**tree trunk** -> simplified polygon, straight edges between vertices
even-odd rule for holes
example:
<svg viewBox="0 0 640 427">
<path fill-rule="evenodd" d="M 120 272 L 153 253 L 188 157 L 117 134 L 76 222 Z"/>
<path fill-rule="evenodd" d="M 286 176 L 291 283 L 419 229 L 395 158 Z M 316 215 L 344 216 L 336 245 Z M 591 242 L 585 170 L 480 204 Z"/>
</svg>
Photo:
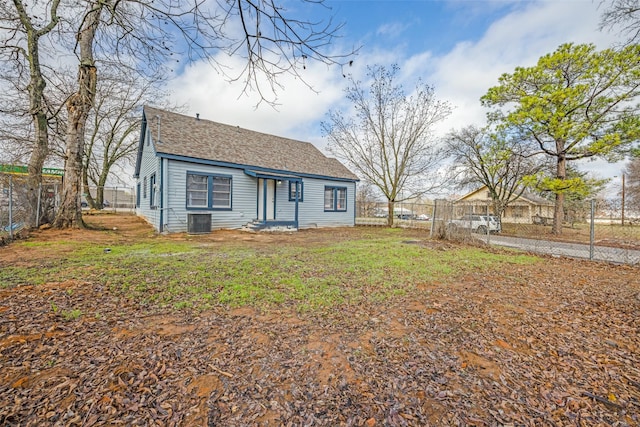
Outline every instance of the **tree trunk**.
<svg viewBox="0 0 640 427">
<path fill-rule="evenodd" d="M 37 90 L 30 87 L 31 97 L 30 105 L 35 129 L 35 145 L 32 150 L 28 165 L 28 178 L 27 176 L 29 214 L 26 221 L 28 227 L 38 227 L 38 210 L 42 208 L 38 204 L 42 181 L 42 170 L 47 156 L 49 152 L 48 141 L 47 118 L 42 105 L 42 96 L 44 88 L 44 80 L 41 79 L 43 84 Z M 35 101 L 36 97 L 40 101 Z M 43 218 L 41 214 L 39 218 Z"/>
<path fill-rule="evenodd" d="M 84 23 L 78 34 L 78 45 L 80 49 L 80 61 L 78 75 L 78 90 L 68 100 L 66 105 L 68 114 L 65 157 L 65 176 L 62 193 L 62 201 L 53 226 L 60 228 L 83 227 L 80 192 L 81 188 L 85 135 L 85 127 L 88 116 L 94 102 L 97 82 L 97 72 L 93 56 L 93 42 L 98 26 L 103 3 L 99 2 L 92 2 Z"/>
<path fill-rule="evenodd" d="M 40 190 L 42 182 L 42 170 L 47 156 L 49 152 L 48 139 L 47 115 L 45 109 L 43 100 L 46 83 L 42 75 L 39 59 L 39 38 L 32 29 L 28 34 L 28 50 L 30 73 L 30 81 L 28 86 L 30 107 L 30 112 L 34 124 L 35 136 L 35 144 L 31 153 L 28 165 L 28 179 L 27 177 L 29 213 L 27 220 L 27 227 L 39 227 L 37 219 L 40 206 L 38 206 L 38 193 Z"/>
<path fill-rule="evenodd" d="M 564 192 L 561 190 L 556 193 L 556 198 L 554 210 L 554 215 L 553 222 L 552 233 L 558 235 L 562 234 L 562 227 L 564 220 L 564 204 L 565 196 Z M 562 155 L 558 157 L 557 166 L 557 178 L 560 180 L 566 180 L 566 158 Z"/>
<path fill-rule="evenodd" d="M 395 202 L 391 200 L 388 200 L 388 207 L 387 226 L 389 227 L 393 227 L 394 223 L 394 208 Z"/>
</svg>

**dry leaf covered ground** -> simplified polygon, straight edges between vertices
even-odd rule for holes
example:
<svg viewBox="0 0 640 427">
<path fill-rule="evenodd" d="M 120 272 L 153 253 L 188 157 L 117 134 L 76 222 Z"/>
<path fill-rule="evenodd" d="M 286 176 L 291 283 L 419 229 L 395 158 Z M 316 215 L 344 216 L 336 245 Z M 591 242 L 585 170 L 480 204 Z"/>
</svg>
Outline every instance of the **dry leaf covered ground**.
<svg viewBox="0 0 640 427">
<path fill-rule="evenodd" d="M 547 257 L 541 262 L 513 266 L 506 270 L 468 271 L 452 282 L 424 282 L 410 292 L 379 303 L 341 304 L 326 310 L 298 311 L 284 304 L 267 309 L 219 305 L 206 310 L 168 308 L 123 297 L 92 277 L 90 264 L 85 275 L 36 285 L 0 286 L 0 426 L 28 425 L 335 426 L 496 426 L 500 425 L 555 426 L 640 426 L 640 278 L 638 268 Z M 102 247 L 147 239 L 170 240 L 186 236 L 154 236 L 148 227 L 135 217 L 104 215 L 86 219 L 116 232 L 81 230 L 38 232 L 29 241 L 94 242 Z M 319 245 L 361 234 L 361 230 L 304 231 L 294 234 L 246 234 L 224 231 L 197 238 L 198 243 L 260 247 L 297 244 Z M 64 255 L 70 246 L 12 245 L 0 248 L 0 266 L 58 265 L 64 271 Z M 426 251 L 456 251 L 456 245 L 430 240 L 420 232 L 404 231 L 407 241 Z"/>
</svg>

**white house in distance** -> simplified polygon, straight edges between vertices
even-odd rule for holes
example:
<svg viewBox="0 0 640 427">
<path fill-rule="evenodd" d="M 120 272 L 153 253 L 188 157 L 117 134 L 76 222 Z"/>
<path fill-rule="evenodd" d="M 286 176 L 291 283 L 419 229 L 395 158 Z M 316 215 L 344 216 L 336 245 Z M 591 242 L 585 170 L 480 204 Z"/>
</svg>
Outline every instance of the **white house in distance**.
<svg viewBox="0 0 640 427">
<path fill-rule="evenodd" d="M 145 106 L 143 110 L 142 125 L 134 177 L 137 181 L 136 212 L 161 232 L 207 233 L 214 229 L 231 229 L 249 226 L 255 229 L 282 228 L 292 229 L 318 227 L 353 226 L 355 222 L 355 191 L 358 178 L 336 159 L 326 157 L 312 144 L 257 132 Z"/>
</svg>

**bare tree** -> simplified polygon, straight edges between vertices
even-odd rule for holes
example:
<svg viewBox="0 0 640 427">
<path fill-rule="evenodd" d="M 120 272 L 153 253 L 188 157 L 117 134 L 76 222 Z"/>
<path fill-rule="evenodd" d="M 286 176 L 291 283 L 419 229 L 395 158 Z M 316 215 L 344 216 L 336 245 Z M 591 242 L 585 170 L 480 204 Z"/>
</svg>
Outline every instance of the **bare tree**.
<svg viewBox="0 0 640 427">
<path fill-rule="evenodd" d="M 80 196 L 86 122 L 95 99 L 97 80 L 97 70 L 94 57 L 94 41 L 100 22 L 100 16 L 106 4 L 99 0 L 95 0 L 90 3 L 89 11 L 84 17 L 81 27 L 77 35 L 79 51 L 78 82 L 77 91 L 71 95 L 66 102 L 67 116 L 67 126 L 65 150 L 65 177 L 62 190 L 61 203 L 53 225 L 59 228 L 79 227 L 83 225 Z"/>
<path fill-rule="evenodd" d="M 310 61 L 342 66 L 351 62 L 354 51 L 341 55 L 329 50 L 341 27 L 328 20 L 315 22 L 306 18 L 308 11 L 303 8 L 288 11 L 276 0 L 245 0 L 214 2 L 186 2 L 175 0 L 85 0 L 61 5 L 59 0 L 26 4 L 21 0 L 13 0 L 12 4 L 0 3 L 0 29 L 9 35 L 0 40 L 0 48 L 2 56 L 14 61 L 14 71 L 19 75 L 25 67 L 31 74 L 29 90 L 36 142 L 29 168 L 34 188 L 37 184 L 50 141 L 47 135 L 47 116 L 42 95 L 46 80 L 41 65 L 40 39 L 56 30 L 56 45 L 76 54 L 79 62 L 77 86 L 66 101 L 65 180 L 61 205 L 54 224 L 59 227 L 82 226 L 79 194 L 86 123 L 95 99 L 95 90 L 98 80 L 98 64 L 111 62 L 120 66 L 124 72 L 148 76 L 159 73 L 177 62 L 206 59 L 222 74 L 231 79 L 244 79 L 244 91 L 257 90 L 261 98 L 270 103 L 276 103 L 275 92 L 278 88 L 278 77 L 286 72 L 304 80 L 304 70 Z M 222 54 L 246 59 L 244 71 L 231 76 L 220 59 Z M 323 6 L 323 0 L 300 0 L 301 5 L 312 7 Z M 272 90 L 272 98 L 264 90 L 265 86 Z"/>
<path fill-rule="evenodd" d="M 600 30 L 607 28 L 612 29 L 619 28 L 620 33 L 628 38 L 627 44 L 637 43 L 640 39 L 640 0 L 614 0 L 610 3 L 607 1 L 609 5 L 603 12 L 599 26 Z M 600 5 L 606 4 L 602 0 Z"/>
<path fill-rule="evenodd" d="M 35 142 L 29 158 L 28 167 L 29 175 L 27 180 L 29 212 L 26 222 L 28 226 L 37 226 L 36 220 L 38 209 L 38 192 L 42 182 L 42 169 L 49 150 L 48 125 L 48 119 L 44 97 L 46 82 L 41 64 L 40 45 L 41 39 L 50 33 L 58 24 L 59 20 L 58 11 L 60 0 L 52 0 L 46 9 L 40 11 L 45 15 L 44 19 L 28 13 L 26 6 L 22 0 L 13 0 L 13 10 L 7 2 L 0 5 L 0 30 L 4 32 L 5 36 L 0 42 L 0 56 L 13 62 L 18 80 L 23 72 L 29 74 L 27 88 L 29 103 L 29 114 L 32 120 L 34 132 L 33 137 Z"/>
<path fill-rule="evenodd" d="M 527 189 L 522 180 L 525 176 L 535 174 L 544 166 L 532 159 L 532 151 L 528 145 L 515 135 L 504 132 L 497 133 L 488 128 L 481 128 L 471 125 L 458 130 L 451 131 L 446 138 L 447 150 L 452 159 L 458 182 L 461 187 L 465 187 L 482 185 L 486 186 L 491 198 L 494 212 L 497 216 L 501 217 L 508 204 L 520 196 Z"/>
<path fill-rule="evenodd" d="M 96 100 L 87 125 L 88 134 L 83 161 L 82 184 L 85 189 L 87 202 L 93 208 L 102 209 L 104 201 L 104 189 L 110 174 L 116 165 L 129 161 L 133 164 L 138 142 L 138 132 L 140 127 L 139 112 L 140 106 L 147 102 L 152 102 L 156 105 L 161 105 L 166 95 L 156 88 L 158 82 L 154 80 L 144 80 L 111 75 L 100 79 L 98 83 Z M 92 194 L 86 190 L 92 187 L 96 188 L 96 192 Z"/>
<path fill-rule="evenodd" d="M 432 134 L 433 126 L 451 113 L 449 103 L 437 100 L 431 86 L 418 82 L 413 93 L 408 96 L 396 81 L 399 68 L 394 65 L 389 70 L 382 66 L 370 67 L 368 72 L 371 82 L 368 92 L 362 83 L 351 78 L 350 85 L 346 90 L 347 99 L 352 103 L 355 110 L 354 116 L 344 116 L 340 111 L 329 111 L 328 122 L 322 122 L 322 129 L 329 141 L 328 149 L 335 155 L 346 162 L 363 178 L 377 187 L 388 200 L 388 225 L 393 226 L 394 203 L 419 196 L 433 189 L 436 184 L 432 179 L 444 155 L 435 142 Z"/>
<path fill-rule="evenodd" d="M 155 72 L 175 50 L 174 34 L 178 34 L 187 49 L 187 59 L 206 58 L 223 71 L 215 56 L 221 52 L 245 57 L 247 62 L 242 75 L 246 76 L 245 90 L 257 89 L 264 100 L 259 76 L 264 76 L 272 89 L 278 76 L 283 73 L 299 74 L 309 60 L 321 61 L 327 64 L 344 64 L 348 56 L 330 54 L 325 50 L 340 28 L 285 16 L 284 9 L 273 0 L 187 3 L 174 0 L 130 0 L 110 2 L 99 0 L 90 0 L 88 4 L 88 12 L 84 14 L 77 35 L 79 58 L 78 89 L 67 101 L 68 122 L 66 142 L 65 184 L 63 189 L 62 200 L 54 225 L 58 227 L 82 226 L 79 192 L 81 177 L 81 155 L 84 151 L 84 132 L 89 111 L 94 103 L 97 72 L 93 54 L 96 45 L 101 53 L 110 53 L 116 59 L 144 58 L 146 62 L 130 65 L 142 74 L 149 70 Z M 303 3 L 317 4 L 323 1 L 307 0 Z M 234 25 L 240 25 L 241 31 L 234 31 Z"/>
<path fill-rule="evenodd" d="M 376 192 L 374 187 L 371 183 L 364 181 L 360 181 L 358 184 L 356 201 L 357 207 L 357 215 L 361 217 L 370 217 L 376 214 L 377 203 Z"/>
</svg>

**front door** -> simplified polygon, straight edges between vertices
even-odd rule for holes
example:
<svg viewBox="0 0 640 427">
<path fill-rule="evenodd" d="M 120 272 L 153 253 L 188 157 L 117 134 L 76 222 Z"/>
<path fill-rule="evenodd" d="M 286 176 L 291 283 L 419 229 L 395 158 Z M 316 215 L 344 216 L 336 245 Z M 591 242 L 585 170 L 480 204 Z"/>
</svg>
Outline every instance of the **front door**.
<svg viewBox="0 0 640 427">
<path fill-rule="evenodd" d="M 261 221 L 275 220 L 275 180 L 259 178 L 258 183 L 258 219 Z M 265 214 L 265 201 L 266 203 L 266 217 Z"/>
</svg>

